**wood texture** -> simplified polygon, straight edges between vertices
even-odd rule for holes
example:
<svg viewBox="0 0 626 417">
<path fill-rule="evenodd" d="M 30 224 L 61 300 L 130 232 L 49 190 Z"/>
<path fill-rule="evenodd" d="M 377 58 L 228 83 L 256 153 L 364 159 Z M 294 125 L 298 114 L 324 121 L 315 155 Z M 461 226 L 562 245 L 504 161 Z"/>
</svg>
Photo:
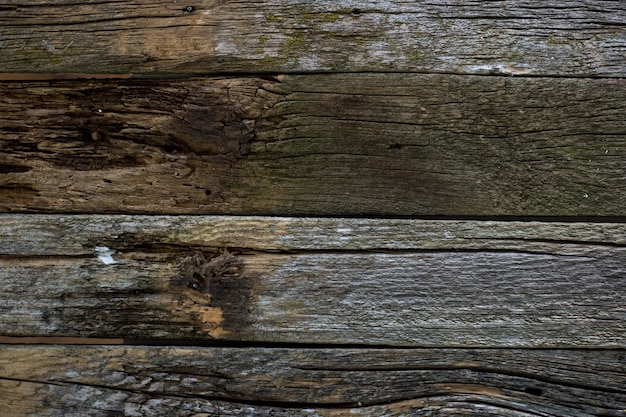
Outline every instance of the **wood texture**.
<svg viewBox="0 0 626 417">
<path fill-rule="evenodd" d="M 0 413 L 4 416 L 460 416 L 626 416 L 626 119 L 626 3 L 615 1 L 457 1 L 271 0 L 260 2 L 200 0 L 194 3 L 139 1 L 24 0 L 0 5 L 0 212 L 60 214 L 0 214 Z M 521 219 L 536 221 L 398 220 L 391 217 Z M 71 343 L 76 345 L 7 345 L 15 343 Z M 162 216 L 158 214 L 218 214 L 222 216 Z M 88 346 L 103 342 L 127 345 Z"/>
<path fill-rule="evenodd" d="M 44 3 L 34 0 L 24 0 L 3 5 L 0 11 L 0 71 L 7 73 L 41 73 L 202 74 L 220 72 L 380 71 L 477 73 L 513 75 L 594 76 L 622 77 L 626 75 L 624 27 L 626 23 L 626 6 L 620 1 L 591 2 L 571 0 L 552 5 L 536 0 L 458 2 L 454 1 L 422 2 L 354 0 L 316 2 L 275 0 L 261 2 L 202 0 L 186 3 L 143 0 L 131 3 L 104 1 L 92 2 L 65 0 Z M 190 5 L 194 11 L 184 11 Z"/>
<path fill-rule="evenodd" d="M 317 219 L 144 217 L 120 216 L 4 216 L 0 277 L 4 286 L 0 299 L 0 332 L 5 336 L 43 336 L 213 340 L 232 341 L 412 346 L 555 347 L 626 347 L 625 308 L 623 302 L 626 258 L 624 224 L 560 224 L 450 221 Z M 18 234 L 24 236 L 19 254 L 11 243 Z M 311 242 L 326 242 L 313 250 Z"/>
<path fill-rule="evenodd" d="M 626 223 L 519 221 L 429 220 L 395 219 L 271 217 L 236 216 L 176 216 L 0 214 L 0 256 L 19 256 L 61 257 L 69 255 L 79 257 L 93 257 L 95 246 L 106 246 L 119 251 L 215 251 L 221 248 L 230 248 L 275 253 L 342 251 L 380 251 L 441 250 L 451 251 L 490 250 L 567 255 L 583 255 L 626 246 Z"/>
<path fill-rule="evenodd" d="M 25 415 L 138 416 L 257 416 L 334 416 L 345 415 L 368 416 L 419 416 L 478 415 L 523 417 L 534 416 L 623 416 L 626 411 L 626 371 L 623 351 L 544 350 L 402 349 L 297 349 L 158 347 L 43 347 L 13 346 L 0 349 L 0 404 L 3 410 L 11 410 L 17 415 Z"/>
<path fill-rule="evenodd" d="M 165 213 L 345 216 L 623 216 L 626 203 L 626 105 L 623 80 L 593 79 L 556 79 L 410 74 L 330 74 L 324 75 L 146 81 L 115 81 L 0 84 L 0 210 L 105 213 Z"/>
</svg>

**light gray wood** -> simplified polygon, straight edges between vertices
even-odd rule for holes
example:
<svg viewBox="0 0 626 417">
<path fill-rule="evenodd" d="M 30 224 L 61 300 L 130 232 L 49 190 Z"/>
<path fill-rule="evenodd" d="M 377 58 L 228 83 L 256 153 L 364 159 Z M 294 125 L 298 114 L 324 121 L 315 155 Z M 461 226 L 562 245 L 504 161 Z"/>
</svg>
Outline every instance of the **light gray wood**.
<svg viewBox="0 0 626 417">
<path fill-rule="evenodd" d="M 346 415 L 369 416 L 493 415 L 520 416 L 622 416 L 626 405 L 626 371 L 623 351 L 546 350 L 400 349 L 311 349 L 107 346 L 97 347 L 61 347 L 4 346 L 0 351 L 0 404 L 10 416 L 53 415 L 109 416 L 118 414 L 147 416 L 282 415 L 333 416 Z"/>
<path fill-rule="evenodd" d="M 202 74 L 219 72 L 398 71 L 472 73 L 510 75 L 591 76 L 623 77 L 626 73 L 625 5 L 618 1 L 589 2 L 570 0 L 551 5 L 537 0 L 450 2 L 422 2 L 355 0 L 233 2 L 202 0 L 186 3 L 143 0 L 130 3 L 116 2 L 59 1 L 42 3 L 35 0 L 3 5 L 0 15 L 1 36 L 0 70 L 5 73 L 49 73 Z M 184 12 L 185 6 L 193 6 L 193 12 Z"/>
<path fill-rule="evenodd" d="M 599 79 L 519 78 L 410 74 L 330 74 L 321 75 L 145 81 L 115 81 L 0 84 L 0 211 L 39 212 L 352 216 L 624 216 L 626 204 L 626 105 L 624 80 Z"/>
<path fill-rule="evenodd" d="M 525 221 L 383 219 L 290 217 L 149 215 L 82 215 L 0 214 L 0 256 L 33 256 L 50 257 L 55 256 L 94 257 L 95 246 L 106 246 L 117 251 L 183 252 L 196 250 L 210 252 L 222 248 L 263 252 L 355 251 L 468 250 L 503 251 L 569 255 L 583 255 L 596 252 L 604 253 L 612 248 L 626 247 L 626 223 Z"/>
<path fill-rule="evenodd" d="M 542 223 L 470 222 L 344 219 L 224 218 L 102 216 L 98 217 L 61 215 L 34 217 L 5 215 L 3 248 L 12 248 L 18 230 L 28 230 L 20 253 L 7 249 L 0 259 L 0 333 L 5 336 L 99 337 L 137 339 L 183 339 L 269 342 L 450 347 L 626 347 L 626 308 L 624 304 L 626 251 L 622 224 L 547 224 L 541 233 Z M 312 250 L 312 241 L 327 242 Z"/>
</svg>

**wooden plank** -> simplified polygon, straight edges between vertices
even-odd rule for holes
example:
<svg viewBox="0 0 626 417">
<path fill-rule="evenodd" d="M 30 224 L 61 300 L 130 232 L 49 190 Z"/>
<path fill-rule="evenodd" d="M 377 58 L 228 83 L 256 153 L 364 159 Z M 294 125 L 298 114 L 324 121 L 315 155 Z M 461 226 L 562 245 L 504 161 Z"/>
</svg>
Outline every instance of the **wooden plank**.
<svg viewBox="0 0 626 417">
<path fill-rule="evenodd" d="M 206 0 L 184 3 L 143 0 L 131 3 L 60 0 L 43 4 L 36 0 L 26 0 L 4 6 L 1 11 L 0 68 L 5 73 L 39 73 L 202 74 L 219 72 L 396 71 L 472 73 L 516 75 L 600 76 L 619 77 L 626 75 L 624 26 L 626 22 L 626 6 L 621 2 L 590 3 L 578 0 L 563 1 L 553 5 L 537 0 L 521 0 L 502 2 L 423 2 L 356 0 L 293 1 L 233 2 Z"/>
<path fill-rule="evenodd" d="M 519 221 L 437 220 L 336 218 L 226 216 L 63 215 L 0 214 L 0 256 L 33 256 L 48 257 L 59 256 L 94 257 L 95 246 L 106 246 L 117 251 L 215 251 L 221 248 L 230 248 L 263 252 L 290 253 L 314 251 L 393 251 L 428 250 L 467 251 L 490 250 L 568 255 L 582 255 L 626 246 L 626 223 Z"/>
<path fill-rule="evenodd" d="M 162 347 L 49 347 L 11 346 L 0 349 L 0 405 L 14 415 L 62 415 L 101 416 L 123 415 L 138 416 L 212 416 L 216 415 L 329 416 L 347 415 L 366 416 L 496 415 L 501 416 L 619 416 L 626 411 L 626 370 L 623 351 L 422 349 L 301 349 Z"/>
<path fill-rule="evenodd" d="M 626 309 L 623 303 L 626 256 L 624 224 L 564 224 L 344 219 L 202 218 L 185 217 L 77 216 L 43 216 L 32 222 L 28 216 L 4 216 L 0 264 L 0 335 L 9 336 L 93 337 L 139 339 L 183 339 L 259 342 L 468 347 L 626 347 Z M 25 237 L 20 250 L 11 249 L 18 233 Z M 311 242 L 325 242 L 315 249 Z"/>
<path fill-rule="evenodd" d="M 626 204 L 626 161 L 624 80 L 596 79 L 556 79 L 410 74 L 339 74 L 256 78 L 213 78 L 188 80 L 8 83 L 0 86 L 0 211 L 51 211 L 55 212 L 355 216 L 624 216 Z"/>
</svg>

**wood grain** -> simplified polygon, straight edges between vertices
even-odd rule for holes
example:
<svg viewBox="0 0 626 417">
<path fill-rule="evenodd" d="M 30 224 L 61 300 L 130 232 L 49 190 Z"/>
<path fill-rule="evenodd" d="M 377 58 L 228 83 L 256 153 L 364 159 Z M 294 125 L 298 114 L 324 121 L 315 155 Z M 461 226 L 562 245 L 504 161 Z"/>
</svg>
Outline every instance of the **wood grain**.
<svg viewBox="0 0 626 417">
<path fill-rule="evenodd" d="M 0 274 L 3 285 L 0 307 L 0 333 L 5 336 L 42 336 L 209 340 L 256 342 L 469 347 L 626 347 L 625 307 L 623 303 L 626 256 L 623 224 L 556 224 L 526 223 L 342 219 L 203 218 L 100 216 L 43 216 L 36 221 L 27 216 L 5 216 Z M 25 238 L 18 254 L 11 243 L 20 232 Z M 309 247 L 313 241 L 328 242 L 315 249 Z M 141 224 L 150 224 L 143 233 Z"/>
<path fill-rule="evenodd" d="M 105 246 L 118 251 L 174 252 L 195 250 L 208 252 L 226 248 L 274 253 L 353 251 L 373 252 L 422 250 L 469 251 L 489 250 L 567 255 L 586 255 L 626 246 L 626 223 L 557 222 L 533 221 L 438 220 L 276 217 L 232 216 L 71 215 L 0 214 L 0 256 L 79 257 L 94 257 L 95 246 Z"/>
<path fill-rule="evenodd" d="M 623 216 L 626 203 L 626 161 L 624 80 L 602 79 L 555 79 L 413 74 L 331 74 L 256 78 L 208 78 L 188 80 L 7 83 L 0 85 L 0 210 L 21 212 L 130 213 L 349 216 Z"/>
<path fill-rule="evenodd" d="M 138 416 L 291 415 L 322 416 L 354 415 L 359 416 L 503 415 L 510 416 L 622 416 L 626 406 L 624 351 L 543 350 L 409 349 L 276 349 L 262 348 L 126 347 L 13 346 L 0 349 L 0 406 L 16 415 L 60 415 L 69 411 L 85 416 L 134 415 Z"/>
<path fill-rule="evenodd" d="M 5 73 L 108 73 L 153 75 L 182 74 L 331 71 L 336 72 L 369 71 L 434 72 L 483 74 L 622 77 L 626 74 L 624 26 L 626 22 L 626 8 L 622 2 L 604 1 L 599 3 L 571 0 L 552 5 L 536 0 L 484 2 L 422 2 L 353 0 L 340 2 L 328 0 L 314 2 L 274 0 L 261 2 L 202 0 L 186 3 L 141 0 L 131 3 L 104 1 L 93 2 L 66 0 L 42 3 L 35 0 L 25 0 L 4 5 L 0 11 L 0 24 L 3 29 L 0 38 L 0 70 Z M 192 6 L 191 13 L 183 9 Z"/>
</svg>

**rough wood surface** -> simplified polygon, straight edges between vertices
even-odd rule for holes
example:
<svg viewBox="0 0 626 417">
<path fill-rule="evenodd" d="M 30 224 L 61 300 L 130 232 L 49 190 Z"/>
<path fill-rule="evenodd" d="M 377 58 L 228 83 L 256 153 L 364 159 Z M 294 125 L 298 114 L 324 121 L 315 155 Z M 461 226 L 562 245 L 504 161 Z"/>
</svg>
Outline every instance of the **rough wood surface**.
<svg viewBox="0 0 626 417">
<path fill-rule="evenodd" d="M 624 216 L 626 204 L 626 105 L 624 80 L 598 79 L 557 79 L 408 74 L 337 74 L 256 78 L 210 78 L 189 80 L 7 83 L 0 85 L 0 211 L 19 211 L 287 215 L 396 216 L 401 215 Z"/>
<path fill-rule="evenodd" d="M 416 416 L 479 415 L 524 417 L 535 416 L 623 416 L 626 411 L 626 363 L 624 351 L 423 349 L 303 349 L 156 347 L 43 347 L 15 346 L 0 349 L 0 406 L 16 415 L 79 416 L 163 416 L 290 416 L 294 415 L 317 416 Z"/>
<path fill-rule="evenodd" d="M 624 224 L 563 224 L 397 220 L 153 217 L 113 216 L 4 216 L 2 230 L 0 333 L 5 336 L 118 337 L 130 339 L 180 339 L 267 342 L 417 346 L 552 347 L 626 347 L 626 309 L 623 303 L 626 256 Z M 10 243 L 23 236 L 21 248 Z M 315 242 L 326 242 L 312 249 Z"/>
<path fill-rule="evenodd" d="M 187 3 L 146 0 L 128 2 L 59 0 L 45 3 L 35 0 L 22 0 L 2 5 L 0 12 L 0 71 L 7 73 L 101 73 L 166 74 L 223 72 L 396 71 L 595 76 L 623 77 L 626 73 L 625 4 L 619 1 L 594 2 L 571 0 L 550 4 L 537 0 L 493 1 L 449 1 L 427 2 L 352 0 L 297 1 L 275 0 L 261 2 L 202 0 Z"/>
<path fill-rule="evenodd" d="M 223 248 L 269 252 L 357 251 L 462 250 L 488 250 L 569 255 L 581 255 L 626 246 L 626 223 L 554 222 L 536 221 L 431 220 L 391 219 L 223 216 L 70 215 L 0 214 L 0 256 L 38 256 L 43 257 L 62 256 L 93 257 L 95 246 L 106 246 L 118 251 L 213 251 Z"/>
</svg>

